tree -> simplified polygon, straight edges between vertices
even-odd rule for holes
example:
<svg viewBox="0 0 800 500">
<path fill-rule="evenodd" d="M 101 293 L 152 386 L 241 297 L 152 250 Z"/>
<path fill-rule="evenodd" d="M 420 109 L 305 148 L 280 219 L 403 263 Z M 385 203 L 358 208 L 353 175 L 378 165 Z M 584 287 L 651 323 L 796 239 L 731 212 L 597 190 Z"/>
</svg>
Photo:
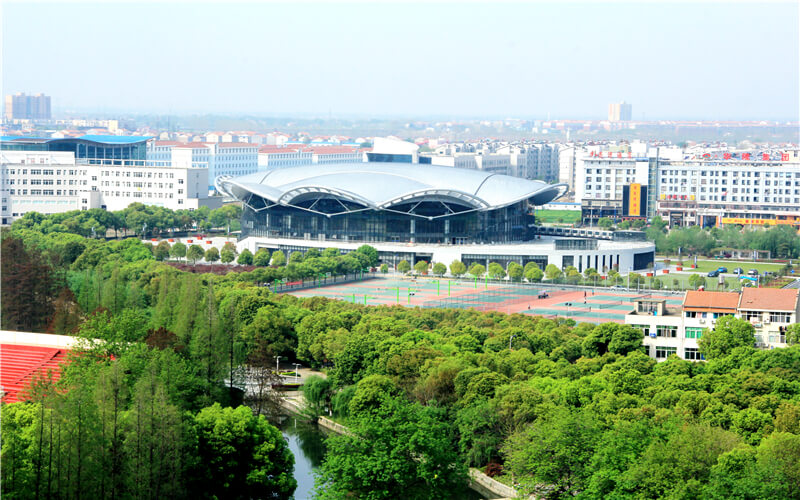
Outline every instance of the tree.
<svg viewBox="0 0 800 500">
<path fill-rule="evenodd" d="M 212 247 L 205 251 L 204 257 L 205 261 L 211 263 L 218 261 L 220 259 L 220 255 L 219 251 L 216 247 Z"/>
<path fill-rule="evenodd" d="M 53 272 L 41 252 L 34 248 L 26 248 L 21 239 L 5 234 L 2 238 L 1 280 L 2 308 L 1 320 L 3 330 L 42 331 L 53 313 L 53 302 L 59 289 L 55 281 Z"/>
<path fill-rule="evenodd" d="M 408 261 L 404 260 L 401 260 L 397 265 L 397 269 L 399 272 L 404 274 L 410 271 L 411 267 L 411 266 Z"/>
<path fill-rule="evenodd" d="M 355 252 L 364 255 L 367 259 L 367 267 L 374 267 L 378 265 L 379 259 L 379 255 L 377 250 L 373 247 L 365 244 L 359 247 Z"/>
<path fill-rule="evenodd" d="M 188 248 L 187 253 L 187 258 L 192 261 L 194 265 L 199 259 L 203 258 L 205 253 L 200 245 L 193 244 Z"/>
<path fill-rule="evenodd" d="M 370 412 L 350 414 L 348 426 L 352 434 L 330 436 L 326 442 L 328 449 L 317 480 L 316 497 L 320 499 L 358 498 L 369 499 L 393 499 L 400 495 L 407 498 L 458 498 L 463 492 L 466 481 L 466 468 L 458 455 L 454 429 L 446 419 L 446 411 L 442 408 L 409 403 L 402 397 L 388 397 Z"/>
<path fill-rule="evenodd" d="M 459 277 L 467 272 L 467 268 L 460 260 L 455 260 L 451 262 L 449 267 L 451 275 L 455 277 Z"/>
<path fill-rule="evenodd" d="M 217 403 L 200 411 L 194 419 L 198 442 L 197 449 L 198 468 L 196 476 L 198 494 L 220 498 L 290 498 L 297 486 L 293 474 L 294 458 L 279 430 L 268 423 L 264 416 L 255 417 L 249 407 L 245 406 L 223 408 Z"/>
<path fill-rule="evenodd" d="M 556 280 L 562 276 L 562 272 L 556 265 L 551 263 L 546 266 L 544 273 L 548 280 Z"/>
<path fill-rule="evenodd" d="M 287 264 L 286 257 L 283 251 L 277 250 L 272 254 L 271 263 L 274 266 L 281 267 Z"/>
<path fill-rule="evenodd" d="M 432 270 L 433 274 L 437 276 L 442 277 L 447 271 L 447 266 L 446 266 L 442 263 L 435 263 Z"/>
<path fill-rule="evenodd" d="M 502 279 L 506 277 L 506 273 L 502 266 L 495 262 L 489 264 L 488 271 L 491 278 L 497 279 Z"/>
<path fill-rule="evenodd" d="M 167 241 L 162 240 L 159 244 L 155 246 L 153 252 L 154 256 L 157 261 L 162 261 L 166 259 L 170 256 L 170 252 L 171 248 Z"/>
<path fill-rule="evenodd" d="M 181 259 L 185 257 L 187 253 L 187 249 L 186 245 L 180 242 L 175 242 L 170 249 L 170 255 L 172 258 Z"/>
<path fill-rule="evenodd" d="M 270 256 L 271 258 L 270 251 L 266 248 L 259 248 L 253 257 L 253 264 L 257 266 L 264 267 L 268 266 L 270 262 Z"/>
<path fill-rule="evenodd" d="M 251 253 L 249 249 L 244 249 L 240 254 L 236 262 L 241 265 L 252 265 L 254 261 L 254 257 L 252 253 Z"/>
<path fill-rule="evenodd" d="M 693 274 L 689 276 L 688 281 L 689 285 L 694 289 L 697 289 L 702 286 L 705 287 L 706 283 L 706 278 L 697 274 Z"/>
<path fill-rule="evenodd" d="M 427 274 L 428 269 L 429 265 L 428 262 L 424 261 L 418 261 L 414 266 L 415 271 L 419 274 Z"/>
<path fill-rule="evenodd" d="M 601 229 L 608 230 L 612 229 L 614 222 L 611 218 L 607 217 L 603 217 L 598 220 L 597 224 Z"/>
<path fill-rule="evenodd" d="M 227 264 L 233 262 L 235 258 L 235 253 L 232 251 L 228 249 L 223 249 L 220 253 L 220 258 L 221 262 Z"/>
<path fill-rule="evenodd" d="M 510 262 L 508 266 L 508 275 L 512 281 L 519 281 L 522 279 L 524 272 L 524 268 L 519 264 L 515 262 Z"/>
<path fill-rule="evenodd" d="M 718 318 L 713 329 L 711 330 L 706 329 L 701 337 L 698 341 L 699 352 L 703 354 L 707 360 L 722 358 L 729 355 L 735 348 L 739 347 L 754 346 L 754 341 L 755 329 L 748 321 L 729 315 Z"/>
<path fill-rule="evenodd" d="M 517 432 L 510 437 L 503 449 L 506 458 L 506 464 L 525 492 L 540 494 L 549 489 L 552 498 L 571 497 L 583 490 L 587 481 L 591 474 L 590 461 L 600 435 L 597 418 L 587 410 L 575 409 L 571 411 L 564 409 L 559 409 L 548 415 L 541 417 L 524 429 Z"/>
<path fill-rule="evenodd" d="M 478 277 L 482 276 L 487 272 L 484 266 L 477 262 L 473 262 L 469 268 L 468 273 L 474 277 Z"/>
<path fill-rule="evenodd" d="M 383 263 L 385 264 L 381 264 L 380 268 L 380 272 L 383 274 L 387 274 L 389 269 L 387 264 Z"/>
<path fill-rule="evenodd" d="M 315 416 L 323 415 L 330 404 L 332 393 L 332 385 L 329 379 L 315 375 L 306 378 L 302 387 L 303 396 L 310 406 Z"/>
<path fill-rule="evenodd" d="M 536 267 L 535 268 L 531 268 L 525 272 L 525 278 L 530 282 L 541 282 L 544 276 L 543 272 L 540 268 Z"/>
<path fill-rule="evenodd" d="M 289 256 L 289 262 L 292 263 L 301 263 L 303 260 L 303 256 L 302 252 L 298 251 L 293 251 Z"/>
</svg>

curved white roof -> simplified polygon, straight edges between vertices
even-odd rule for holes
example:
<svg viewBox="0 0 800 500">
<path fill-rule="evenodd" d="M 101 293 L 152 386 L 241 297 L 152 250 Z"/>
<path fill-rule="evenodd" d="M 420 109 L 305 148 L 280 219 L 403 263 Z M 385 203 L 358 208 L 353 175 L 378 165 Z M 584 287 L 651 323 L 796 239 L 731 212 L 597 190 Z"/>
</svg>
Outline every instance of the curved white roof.
<svg viewBox="0 0 800 500">
<path fill-rule="evenodd" d="M 527 199 L 537 205 L 543 205 L 563 195 L 567 189 L 566 184 L 552 184 L 481 171 L 421 164 L 371 162 L 329 165 L 312 165 L 272 170 L 234 178 L 220 177 L 215 181 L 219 190 L 241 200 L 247 201 L 252 193 L 271 203 L 289 206 L 295 201 L 319 194 L 358 203 L 366 208 L 387 209 L 397 204 L 428 200 L 456 203 L 478 210 L 490 210 L 500 208 Z"/>
</svg>

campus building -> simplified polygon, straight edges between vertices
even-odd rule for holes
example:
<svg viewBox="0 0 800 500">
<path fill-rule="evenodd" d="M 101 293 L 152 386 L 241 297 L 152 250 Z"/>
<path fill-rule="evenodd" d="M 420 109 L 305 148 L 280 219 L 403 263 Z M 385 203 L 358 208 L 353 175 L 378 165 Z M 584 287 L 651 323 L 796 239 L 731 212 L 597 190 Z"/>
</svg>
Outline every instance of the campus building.
<svg viewBox="0 0 800 500">
<path fill-rule="evenodd" d="M 24 120 L 47 120 L 51 119 L 51 97 L 41 93 L 34 95 L 26 95 L 24 92 L 5 96 L 5 106 L 4 115 L 7 121 L 19 119 Z"/>
<path fill-rule="evenodd" d="M 640 299 L 635 302 L 634 311 L 625 316 L 625 323 L 640 329 L 644 336 L 644 346 L 650 356 L 658 360 L 663 360 L 673 353 L 686 360 L 703 360 L 698 349 L 698 342 L 706 329 L 713 329 L 718 319 L 724 316 L 732 316 L 749 321 L 755 329 L 754 346 L 760 348 L 786 347 L 786 328 L 797 321 L 800 310 L 799 289 L 745 288 L 739 292 L 687 291 L 680 306 L 670 307 L 662 300 Z"/>
<path fill-rule="evenodd" d="M 232 176 L 239 176 L 251 174 L 258 170 L 258 152 L 259 146 L 255 144 L 231 142 L 198 142 L 182 143 L 171 141 L 149 141 L 146 148 L 146 159 L 151 162 L 168 162 L 176 167 L 189 168 L 206 168 L 208 172 L 208 188 L 212 187 L 216 178 L 221 175 Z"/>
<path fill-rule="evenodd" d="M 537 227 L 533 209 L 562 196 L 567 186 L 517 178 L 489 172 L 421 164 L 373 162 L 310 167 L 285 168 L 237 178 L 219 178 L 217 189 L 242 201 L 244 205 L 241 246 L 254 252 L 261 247 L 293 251 L 332 247 L 350 251 L 367 242 L 376 248 L 384 262 L 393 264 L 401 260 L 449 263 L 456 260 L 486 264 L 491 261 L 503 264 L 535 262 L 542 268 L 551 263 L 559 267 L 575 266 L 581 271 L 589 267 L 622 270 L 643 269 L 653 262 L 654 248 L 640 233 L 610 232 Z"/>
<path fill-rule="evenodd" d="M 101 136 L 83 136 L 76 139 L 62 139 L 56 140 L 3 138 L 0 151 L 0 192 L 2 199 L 0 222 L 5 225 L 31 211 L 47 214 L 98 208 L 114 211 L 123 209 L 135 202 L 175 209 L 195 209 L 201 206 L 216 208 L 221 205 L 220 198 L 208 198 L 208 169 L 193 167 L 173 167 L 169 162 L 149 162 L 143 159 L 145 153 L 144 138 L 105 139 Z"/>
</svg>

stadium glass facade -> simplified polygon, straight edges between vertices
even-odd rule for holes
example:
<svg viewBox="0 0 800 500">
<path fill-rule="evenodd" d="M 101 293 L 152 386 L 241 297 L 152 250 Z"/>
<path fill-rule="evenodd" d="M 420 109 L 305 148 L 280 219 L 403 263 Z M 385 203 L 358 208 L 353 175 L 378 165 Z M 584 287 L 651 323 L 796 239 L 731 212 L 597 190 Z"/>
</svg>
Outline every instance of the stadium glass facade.
<svg viewBox="0 0 800 500">
<path fill-rule="evenodd" d="M 330 240 L 376 242 L 406 242 L 440 244 L 497 243 L 527 241 L 534 237 L 530 228 L 535 222 L 532 207 L 525 201 L 488 211 L 478 211 L 451 202 L 435 201 L 417 201 L 393 206 L 389 209 L 378 210 L 363 207 L 355 203 L 336 199 L 320 199 L 308 200 L 296 204 L 305 207 L 273 205 L 257 197 L 250 199 L 244 210 L 242 237 L 252 236 Z M 340 210 L 335 216 L 324 213 L 330 210 Z M 341 212 L 343 206 L 347 208 L 346 212 Z M 259 211 L 253 207 L 265 207 Z"/>
</svg>

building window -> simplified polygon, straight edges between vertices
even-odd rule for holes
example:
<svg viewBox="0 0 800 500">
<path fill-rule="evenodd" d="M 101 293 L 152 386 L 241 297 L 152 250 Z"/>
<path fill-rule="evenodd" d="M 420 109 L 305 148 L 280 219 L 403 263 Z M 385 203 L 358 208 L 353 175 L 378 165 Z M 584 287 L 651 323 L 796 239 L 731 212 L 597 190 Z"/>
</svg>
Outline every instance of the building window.
<svg viewBox="0 0 800 500">
<path fill-rule="evenodd" d="M 675 338 L 677 335 L 677 326 L 661 325 L 657 325 L 657 336 L 660 337 Z"/>
<path fill-rule="evenodd" d="M 702 336 L 703 328 L 693 327 L 686 327 L 685 332 L 685 338 L 694 339 L 700 339 Z"/>
<path fill-rule="evenodd" d="M 704 355 L 700 354 L 697 348 L 685 348 L 685 360 L 693 360 L 697 361 L 701 360 L 705 360 Z"/>
<path fill-rule="evenodd" d="M 761 320 L 762 314 L 761 312 L 751 311 L 743 311 L 742 314 L 742 319 L 749 321 L 754 320 Z"/>
<path fill-rule="evenodd" d="M 648 325 L 630 325 L 634 328 L 640 329 L 642 332 L 644 337 L 648 337 L 650 332 L 650 326 Z"/>
<path fill-rule="evenodd" d="M 669 355 L 677 353 L 677 347 L 660 346 L 656 346 L 656 359 L 662 359 L 667 358 Z"/>
<path fill-rule="evenodd" d="M 771 312 L 770 315 L 770 321 L 774 323 L 790 323 L 791 313 L 781 313 Z"/>
</svg>

